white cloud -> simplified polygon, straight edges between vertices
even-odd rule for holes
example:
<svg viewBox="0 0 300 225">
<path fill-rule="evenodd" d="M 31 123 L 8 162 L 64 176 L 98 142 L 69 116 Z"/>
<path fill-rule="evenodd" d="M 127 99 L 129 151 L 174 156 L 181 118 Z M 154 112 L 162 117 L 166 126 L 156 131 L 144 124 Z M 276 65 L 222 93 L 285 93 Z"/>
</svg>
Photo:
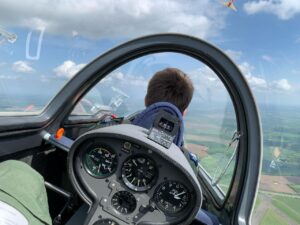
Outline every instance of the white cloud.
<svg viewBox="0 0 300 225">
<path fill-rule="evenodd" d="M 105 78 L 100 81 L 103 83 L 112 83 L 112 85 L 117 85 L 126 86 L 126 88 L 131 87 L 129 86 L 141 87 L 143 88 L 147 86 L 148 84 L 148 79 L 142 76 L 130 74 L 124 74 L 123 72 L 119 71 L 113 71 L 112 73 L 108 74 Z M 120 83 L 117 83 L 118 82 Z"/>
<path fill-rule="evenodd" d="M 129 83 L 130 84 L 134 86 L 145 87 L 147 87 L 148 83 L 149 80 L 142 76 L 141 76 L 130 75 L 126 77 L 126 78 Z"/>
<path fill-rule="evenodd" d="M 122 72 L 118 71 L 113 71 L 100 81 L 103 83 L 107 82 L 111 82 L 122 81 L 124 80 L 124 74 Z"/>
<path fill-rule="evenodd" d="M 253 75 L 254 67 L 249 64 L 250 63 L 244 62 L 243 63 L 239 65 L 239 67 L 241 71 L 246 78 L 249 84 L 253 90 L 257 90 L 262 91 L 267 90 L 273 92 L 287 92 L 292 90 L 292 86 L 288 81 L 287 79 L 282 79 L 273 81 L 269 81 L 269 82 L 262 78 L 258 75 Z"/>
<path fill-rule="evenodd" d="M 222 99 L 227 101 L 229 99 L 228 95 L 228 91 L 225 89 L 224 85 L 215 73 L 211 69 L 206 66 L 203 66 L 189 73 L 188 74 L 192 80 L 195 88 L 195 94 L 194 98 L 200 101 L 207 101 L 209 102 L 218 99 L 218 100 Z M 287 79 L 283 79 L 270 81 L 265 79 L 262 75 L 257 74 L 254 66 L 244 61 L 238 65 L 242 73 L 245 77 L 251 89 L 259 96 L 266 96 L 270 94 L 290 94 L 296 91 L 295 85 L 292 86 Z"/>
<path fill-rule="evenodd" d="M 264 89 L 262 88 L 267 88 L 267 84 L 266 80 L 263 79 L 258 77 L 253 76 L 249 76 L 247 77 L 246 77 L 250 85 L 255 88 L 259 88 Z"/>
<path fill-rule="evenodd" d="M 272 88 L 279 91 L 290 91 L 292 87 L 289 83 L 287 79 L 282 79 L 275 81 L 271 82 L 270 87 L 271 85 L 271 89 Z"/>
<path fill-rule="evenodd" d="M 202 66 L 200 67 L 187 73 L 188 75 L 191 79 L 193 83 L 193 85 L 195 89 L 194 97 L 193 98 L 198 100 L 201 101 L 207 101 L 209 102 L 214 99 L 220 99 L 226 97 L 226 90 L 223 84 L 214 71 L 213 71 L 207 66 Z M 225 95 L 224 93 L 225 90 Z"/>
<path fill-rule="evenodd" d="M 132 0 L 113 1 L 109 0 L 91 0 L 87 1 L 81 0 L 63 0 L 57 1 L 45 0 L 41 1 L 29 0 L 17 1 L 19 0 L 2 0 L 0 19 L 2 25 L 7 26 L 25 27 L 32 29 L 44 29 L 47 33 L 71 36 L 75 36 L 79 35 L 94 38 L 113 38 L 134 37 L 153 33 L 166 32 L 179 32 L 193 35 L 204 38 L 215 36 L 225 25 L 225 19 L 227 12 L 220 3 L 207 0 L 188 1 L 174 0 L 157 1 L 147 0 L 140 1 Z"/>
<path fill-rule="evenodd" d="M 300 89 L 300 86 L 297 90 L 296 85 L 291 85 L 287 79 L 271 80 L 267 80 L 262 76 L 255 72 L 255 67 L 247 62 L 242 62 L 238 66 L 245 77 L 251 89 L 259 96 L 264 96 L 276 94 L 280 94 L 281 95 L 286 94 L 290 94 L 294 93 Z M 211 101 L 215 99 L 221 99 L 226 100 L 228 96 L 228 92 L 225 88 L 224 85 L 218 77 L 212 70 L 205 66 L 189 73 L 188 73 L 193 82 L 195 89 L 195 95 L 194 97 L 199 99 L 202 101 Z"/>
<path fill-rule="evenodd" d="M 244 62 L 240 64 L 239 67 L 241 71 L 246 78 L 251 87 L 255 89 L 266 89 L 268 86 L 266 80 L 257 76 L 254 76 L 252 73 L 252 72 L 254 69 L 254 67 L 249 64 L 250 63 Z"/>
<path fill-rule="evenodd" d="M 192 80 L 194 85 L 199 87 L 197 88 L 196 86 L 196 89 L 201 89 L 201 87 L 216 87 L 220 85 L 220 84 L 222 85 L 221 81 L 218 78 L 214 71 L 212 70 L 207 66 L 203 66 L 188 73 L 188 75 L 191 79 Z"/>
<path fill-rule="evenodd" d="M 254 70 L 254 67 L 252 66 L 247 62 L 245 62 L 241 63 L 240 65 L 238 65 L 240 70 L 241 70 L 242 73 L 246 76 L 252 76 L 252 70 Z"/>
<path fill-rule="evenodd" d="M 119 80 L 124 80 L 124 74 L 122 72 L 118 71 L 114 73 L 113 72 L 113 77 Z"/>
<path fill-rule="evenodd" d="M 244 4 L 244 9 L 249 15 L 254 14 L 262 12 L 269 13 L 276 15 L 279 19 L 283 20 L 287 20 L 293 17 L 297 14 L 300 13 L 300 1 L 298 0 L 257 0 L 259 1 L 254 1 L 248 2 Z"/>
<path fill-rule="evenodd" d="M 270 63 L 273 63 L 273 58 L 271 56 L 267 55 L 262 55 L 262 59 Z"/>
<path fill-rule="evenodd" d="M 34 71 L 34 69 L 30 66 L 28 62 L 24 61 L 17 61 L 13 63 L 12 68 L 14 71 L 24 73 L 29 73 Z"/>
<path fill-rule="evenodd" d="M 64 61 L 63 64 L 60 65 L 53 70 L 58 77 L 64 77 L 69 79 L 70 78 L 74 76 L 77 72 L 83 68 L 86 64 L 77 64 L 74 62 L 70 60 L 66 61 Z"/>
<path fill-rule="evenodd" d="M 242 52 L 241 51 L 237 51 L 229 49 L 225 51 L 226 54 L 235 61 L 239 60 L 241 57 L 242 56 Z"/>
</svg>

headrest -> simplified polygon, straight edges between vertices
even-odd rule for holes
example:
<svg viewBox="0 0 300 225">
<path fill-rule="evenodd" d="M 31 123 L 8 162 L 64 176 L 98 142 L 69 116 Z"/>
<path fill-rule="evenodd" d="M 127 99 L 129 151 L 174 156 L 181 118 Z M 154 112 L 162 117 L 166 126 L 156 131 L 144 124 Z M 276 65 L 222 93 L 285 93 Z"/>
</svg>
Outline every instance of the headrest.
<svg viewBox="0 0 300 225">
<path fill-rule="evenodd" d="M 179 120 L 179 128 L 178 133 L 176 137 L 173 142 L 180 148 L 183 144 L 183 138 L 184 126 L 183 121 L 182 114 L 176 106 L 168 102 L 158 102 L 149 106 L 139 114 L 133 119 L 132 124 L 146 128 L 146 129 L 150 129 L 153 125 L 156 117 L 159 111 L 163 110 L 178 118 Z"/>
</svg>

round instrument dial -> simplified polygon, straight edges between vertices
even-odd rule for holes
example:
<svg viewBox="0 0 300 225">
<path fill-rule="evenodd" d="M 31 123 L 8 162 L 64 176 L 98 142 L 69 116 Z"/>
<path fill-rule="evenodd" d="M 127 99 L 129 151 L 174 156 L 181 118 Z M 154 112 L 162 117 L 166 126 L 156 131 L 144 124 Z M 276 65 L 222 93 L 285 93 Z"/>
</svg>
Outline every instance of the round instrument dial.
<svg viewBox="0 0 300 225">
<path fill-rule="evenodd" d="M 154 200 L 156 204 L 157 207 L 165 213 L 170 215 L 174 214 L 175 215 L 180 212 L 184 210 L 188 205 L 190 200 L 190 193 L 186 187 L 182 183 L 175 181 L 166 181 L 159 185 L 159 186 L 156 190 L 154 196 Z"/>
<path fill-rule="evenodd" d="M 111 219 L 102 219 L 97 221 L 92 225 L 117 225 L 119 224 Z"/>
<path fill-rule="evenodd" d="M 112 206 L 119 212 L 123 214 L 128 214 L 132 213 L 135 209 L 137 205 L 137 202 L 135 197 L 134 196 L 134 195 L 127 191 L 120 191 L 116 193 L 115 193 L 112 198 L 111 201 Z"/>
<path fill-rule="evenodd" d="M 155 183 L 158 176 L 157 168 L 153 160 L 148 157 L 141 155 L 136 155 L 126 160 L 122 167 L 122 178 L 127 187 L 135 191 L 145 191 L 151 188 Z"/>
<path fill-rule="evenodd" d="M 99 145 L 95 145 L 87 150 L 84 155 L 83 158 L 83 163 L 88 173 L 97 178 L 104 178 L 109 176 L 114 173 L 117 167 L 117 159 L 116 155 L 113 150 L 108 147 Z"/>
</svg>

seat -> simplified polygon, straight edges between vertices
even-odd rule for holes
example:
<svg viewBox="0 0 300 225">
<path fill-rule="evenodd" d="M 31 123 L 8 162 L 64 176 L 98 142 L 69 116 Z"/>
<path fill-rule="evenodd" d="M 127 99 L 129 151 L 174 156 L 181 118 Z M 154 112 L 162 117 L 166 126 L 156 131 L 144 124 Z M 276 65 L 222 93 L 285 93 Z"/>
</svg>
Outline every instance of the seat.
<svg viewBox="0 0 300 225">
<path fill-rule="evenodd" d="M 49 212 L 47 196 L 43 178 L 40 174 L 25 163 L 20 161 L 14 160 L 8 160 L 0 163 L 0 200 L 2 207 L 2 215 L 4 212 L 4 208 L 11 211 L 11 207 L 16 210 L 13 211 L 20 216 L 20 218 L 25 217 L 29 225 L 48 225 L 52 224 L 51 218 Z M 22 222 L 22 225 L 27 223 Z M 18 214 L 19 212 L 22 216 Z"/>
</svg>

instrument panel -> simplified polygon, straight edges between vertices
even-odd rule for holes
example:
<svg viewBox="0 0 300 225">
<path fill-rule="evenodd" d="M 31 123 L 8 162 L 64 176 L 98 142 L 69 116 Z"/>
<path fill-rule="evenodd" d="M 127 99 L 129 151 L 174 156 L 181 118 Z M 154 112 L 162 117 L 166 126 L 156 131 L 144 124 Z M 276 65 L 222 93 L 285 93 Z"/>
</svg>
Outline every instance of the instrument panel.
<svg viewBox="0 0 300 225">
<path fill-rule="evenodd" d="M 177 224 L 183 221 L 190 216 L 196 205 L 196 200 L 198 196 L 194 186 L 184 173 L 176 166 L 161 155 L 157 153 L 155 149 L 150 146 L 139 143 L 119 137 L 92 137 L 82 142 L 77 148 L 74 155 L 74 174 L 80 185 L 78 189 L 88 197 L 89 204 L 93 206 L 88 219 L 88 224 L 111 224 L 115 225 L 122 224 Z"/>
<path fill-rule="evenodd" d="M 182 183 L 177 181 L 172 180 L 174 181 L 166 181 L 160 184 L 157 188 L 155 192 L 153 197 L 157 207 L 162 211 L 167 214 L 170 215 L 175 215 L 179 213 L 185 209 L 188 205 L 190 201 L 191 196 L 190 192 L 186 186 Z"/>
<path fill-rule="evenodd" d="M 145 191 L 151 189 L 156 182 L 158 175 L 158 170 L 156 165 L 154 161 L 149 157 L 145 155 L 135 155 L 131 157 L 130 157 L 123 163 L 122 168 L 122 179 L 125 185 L 132 190 L 137 191 Z"/>
<path fill-rule="evenodd" d="M 104 178 L 109 176 L 114 173 L 117 167 L 118 162 L 117 161 L 116 153 L 110 148 L 102 144 L 94 144 L 92 145 L 87 147 L 87 149 L 82 158 L 83 164 L 86 170 L 90 175 L 95 177 L 96 178 Z"/>
</svg>

